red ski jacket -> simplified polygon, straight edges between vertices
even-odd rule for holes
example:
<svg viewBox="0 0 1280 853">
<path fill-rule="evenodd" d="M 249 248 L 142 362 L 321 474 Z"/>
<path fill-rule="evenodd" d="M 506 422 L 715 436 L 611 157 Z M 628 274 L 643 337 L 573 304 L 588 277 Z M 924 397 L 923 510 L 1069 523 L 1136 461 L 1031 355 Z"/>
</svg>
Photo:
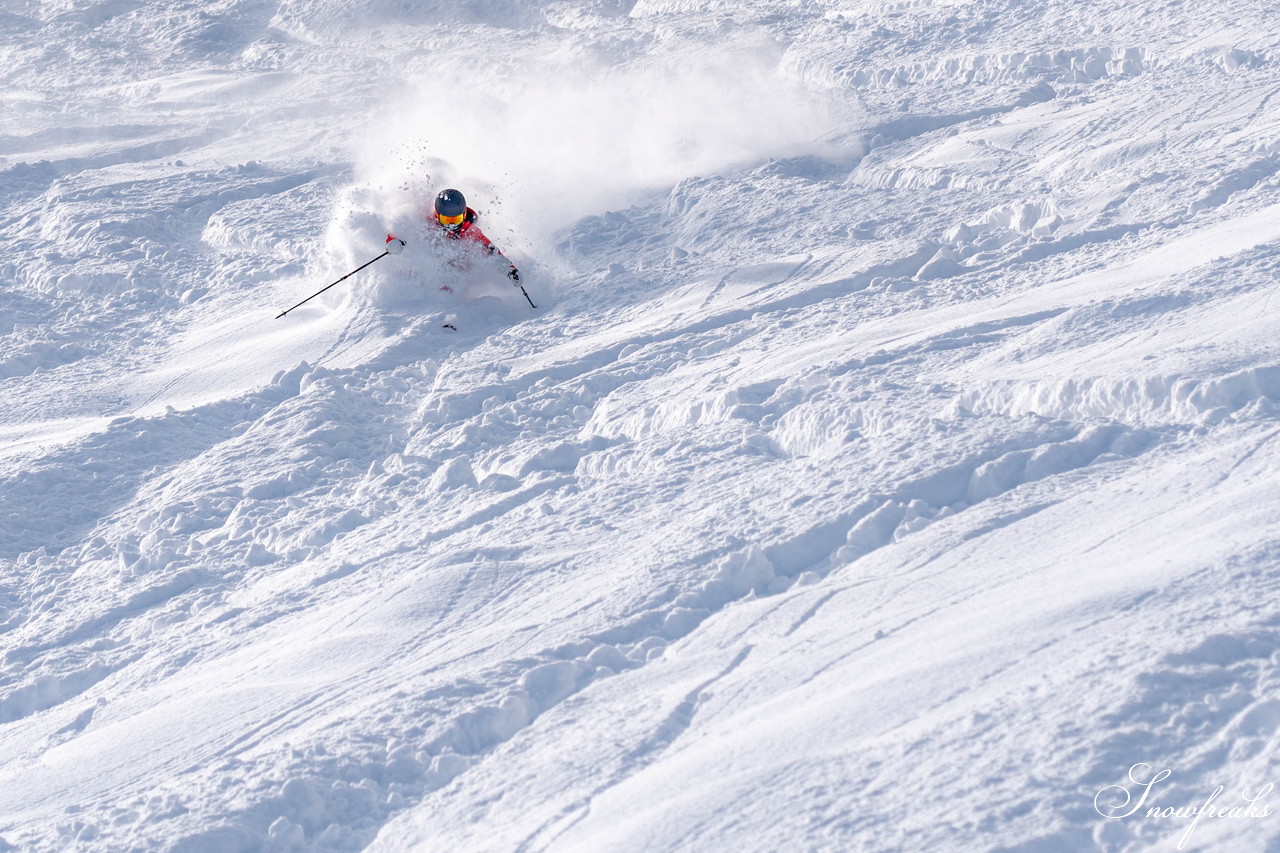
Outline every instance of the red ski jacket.
<svg viewBox="0 0 1280 853">
<path fill-rule="evenodd" d="M 440 224 L 434 213 L 429 217 L 431 222 L 435 222 L 440 229 L 443 236 L 448 239 L 473 241 L 479 244 L 487 255 L 503 255 L 475 224 L 477 217 L 476 213 L 472 208 L 467 207 L 464 220 L 456 231 L 452 231 Z"/>
<path fill-rule="evenodd" d="M 497 256 L 508 263 L 509 268 L 506 274 L 523 290 L 523 286 L 519 285 L 520 277 L 518 269 L 506 259 L 502 252 L 491 242 L 475 224 L 478 216 L 472 208 L 467 207 L 464 215 L 464 219 L 457 230 L 451 230 L 440 223 L 438 218 L 433 214 L 429 216 L 429 221 L 435 222 L 439 227 L 444 238 L 455 240 L 466 240 L 478 244 L 487 256 Z"/>
</svg>

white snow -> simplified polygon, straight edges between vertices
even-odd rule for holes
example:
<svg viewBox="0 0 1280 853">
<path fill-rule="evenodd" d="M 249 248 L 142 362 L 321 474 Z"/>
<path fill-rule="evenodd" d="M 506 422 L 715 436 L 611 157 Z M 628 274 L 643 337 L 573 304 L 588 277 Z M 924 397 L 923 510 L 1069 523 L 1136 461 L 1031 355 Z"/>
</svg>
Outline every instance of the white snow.
<svg viewBox="0 0 1280 853">
<path fill-rule="evenodd" d="M 474 3 L 263 0 L 12 0 L 0 21 L 0 851 L 989 851 L 1275 851 L 1280 845 L 1280 501 L 1280 111 L 1280 43 L 1270 2 L 1029 3 L 1006 0 L 488 0 Z M 536 311 L 494 266 L 437 246 L 420 216 L 443 185 L 464 189 L 486 232 L 521 269 Z M 278 320 L 275 315 L 379 254 L 389 231 L 410 244 Z"/>
</svg>

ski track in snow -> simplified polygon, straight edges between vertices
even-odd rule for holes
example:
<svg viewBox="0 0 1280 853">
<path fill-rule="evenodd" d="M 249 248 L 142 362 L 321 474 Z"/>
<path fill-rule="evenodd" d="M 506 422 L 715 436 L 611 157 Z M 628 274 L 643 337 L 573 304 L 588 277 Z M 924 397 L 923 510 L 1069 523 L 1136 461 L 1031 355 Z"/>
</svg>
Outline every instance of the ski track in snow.
<svg viewBox="0 0 1280 853">
<path fill-rule="evenodd" d="M 1226 802 L 1275 780 L 1280 612 L 1276 607 L 1279 364 L 1274 349 L 1280 238 L 1280 50 L 1267 4 L 1234 0 L 1216 14 L 1181 4 L 1034 6 L 1010 2 L 763 2 L 670 0 L 397 4 L 91 1 L 16 4 L 2 13 L 0 349 L 0 850 L 330 851 L 477 850 L 1162 850 L 1177 845 L 1188 821 L 1102 817 L 1094 798 L 1142 762 L 1173 771 L 1158 804 L 1196 805 L 1221 784 Z M 418 211 L 441 182 L 464 186 L 540 307 L 535 313 L 496 271 L 456 269 L 426 242 Z M 1203 821 L 1188 849 L 1270 852 L 1280 837 L 1274 818 Z M 274 314 L 377 255 L 389 230 L 411 245 L 278 321 Z"/>
</svg>

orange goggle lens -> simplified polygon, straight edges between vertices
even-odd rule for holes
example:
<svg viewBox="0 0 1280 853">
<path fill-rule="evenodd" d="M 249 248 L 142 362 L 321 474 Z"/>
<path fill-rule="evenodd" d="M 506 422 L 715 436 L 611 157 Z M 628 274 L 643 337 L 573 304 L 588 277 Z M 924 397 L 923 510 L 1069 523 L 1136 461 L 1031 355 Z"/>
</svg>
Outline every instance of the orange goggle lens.
<svg viewBox="0 0 1280 853">
<path fill-rule="evenodd" d="M 465 218 L 465 213 L 454 216 L 450 216 L 438 215 L 438 219 L 441 224 L 447 226 L 454 226 L 462 224 Z"/>
</svg>

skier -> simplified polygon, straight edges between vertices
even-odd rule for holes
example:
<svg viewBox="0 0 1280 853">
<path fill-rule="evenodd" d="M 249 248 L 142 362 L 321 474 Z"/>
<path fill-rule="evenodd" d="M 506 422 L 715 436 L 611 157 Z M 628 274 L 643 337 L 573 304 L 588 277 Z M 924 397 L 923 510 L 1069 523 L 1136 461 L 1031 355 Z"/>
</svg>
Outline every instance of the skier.
<svg viewBox="0 0 1280 853">
<path fill-rule="evenodd" d="M 485 255 L 506 258 L 476 225 L 478 214 L 466 204 L 465 198 L 460 191 L 450 188 L 440 192 L 435 199 L 433 216 L 428 219 L 438 225 L 440 237 L 453 240 L 466 240 L 477 244 Z M 406 242 L 390 234 L 387 238 L 387 249 L 393 254 L 399 254 Z M 521 279 L 515 264 L 509 264 L 506 274 L 518 287 Z"/>
<path fill-rule="evenodd" d="M 442 191 L 437 195 L 434 205 L 434 220 L 439 227 L 441 237 L 454 240 L 468 240 L 477 244 L 486 256 L 497 256 L 506 262 L 505 257 L 475 224 L 479 214 L 466 205 L 464 196 L 460 191 L 450 188 Z M 385 252 L 371 260 L 290 308 L 277 315 L 279 319 L 317 296 L 388 255 L 401 255 L 408 242 L 388 232 L 385 243 Z M 507 276 L 521 291 L 532 309 L 537 307 L 521 282 L 521 277 L 515 265 L 508 262 Z M 452 323 L 446 322 L 444 327 L 457 330 Z M 451 287 L 446 283 L 441 289 L 451 291 Z"/>
</svg>

